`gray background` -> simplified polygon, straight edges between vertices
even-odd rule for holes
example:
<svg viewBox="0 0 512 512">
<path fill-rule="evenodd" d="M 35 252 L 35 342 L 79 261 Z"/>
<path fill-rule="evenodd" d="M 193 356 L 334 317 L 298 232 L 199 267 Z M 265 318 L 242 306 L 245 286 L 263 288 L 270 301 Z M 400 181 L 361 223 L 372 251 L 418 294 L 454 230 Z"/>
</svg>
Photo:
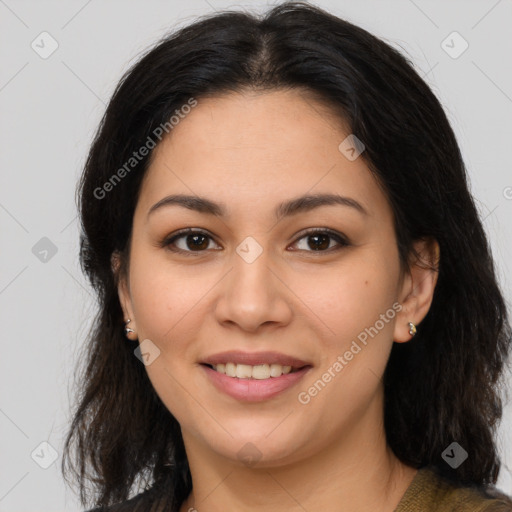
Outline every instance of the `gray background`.
<svg viewBox="0 0 512 512">
<path fill-rule="evenodd" d="M 74 198 L 75 188 L 91 139 L 113 89 L 124 71 L 149 46 L 168 31 L 191 22 L 195 16 L 229 7 L 261 9 L 265 2 L 230 2 L 218 0 L 138 1 L 40 1 L 0 0 L 0 131 L 1 145 L 0 221 L 2 240 L 0 255 L 0 309 L 2 333 L 0 408 L 0 512 L 80 510 L 77 498 L 64 484 L 60 472 L 62 444 L 70 419 L 70 398 L 78 347 L 82 344 L 94 311 L 94 298 L 78 266 L 78 231 Z M 489 234 L 503 290 L 510 305 L 512 237 L 512 177 L 508 160 L 512 133 L 512 74 L 510 65 L 512 0 L 446 1 L 408 0 L 382 1 L 323 1 L 314 3 L 365 28 L 406 53 L 440 99 L 455 130 L 471 179 L 471 186 Z M 507 465 L 500 473 L 498 487 L 512 494 L 512 406 L 509 402 L 499 432 L 499 447 Z M 41 51 L 50 49 L 50 40 L 38 36 L 46 30 L 58 44 L 57 50 L 45 60 L 30 46 L 34 40 Z M 463 47 L 463 41 L 452 35 L 442 47 L 442 42 L 455 30 L 470 44 L 465 53 L 453 58 Z M 59 458 L 45 470 L 36 461 L 49 463 L 53 452 L 43 442 L 49 443 Z"/>
</svg>

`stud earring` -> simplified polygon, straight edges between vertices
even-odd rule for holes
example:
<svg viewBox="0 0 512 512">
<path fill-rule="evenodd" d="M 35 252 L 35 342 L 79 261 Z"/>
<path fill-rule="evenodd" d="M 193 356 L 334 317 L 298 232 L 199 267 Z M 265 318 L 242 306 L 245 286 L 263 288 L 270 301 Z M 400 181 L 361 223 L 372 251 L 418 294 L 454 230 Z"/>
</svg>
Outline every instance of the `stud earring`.
<svg viewBox="0 0 512 512">
<path fill-rule="evenodd" d="M 409 333 L 413 338 L 416 335 L 417 331 L 417 329 L 414 323 L 410 322 L 408 323 L 409 329 Z"/>
<path fill-rule="evenodd" d="M 124 332 L 125 330 L 125 334 L 128 338 L 128 335 L 135 332 L 134 330 L 126 326 L 128 326 L 128 325 L 131 321 L 131 319 L 127 319 L 125 323 L 126 328 L 125 326 Z"/>
</svg>

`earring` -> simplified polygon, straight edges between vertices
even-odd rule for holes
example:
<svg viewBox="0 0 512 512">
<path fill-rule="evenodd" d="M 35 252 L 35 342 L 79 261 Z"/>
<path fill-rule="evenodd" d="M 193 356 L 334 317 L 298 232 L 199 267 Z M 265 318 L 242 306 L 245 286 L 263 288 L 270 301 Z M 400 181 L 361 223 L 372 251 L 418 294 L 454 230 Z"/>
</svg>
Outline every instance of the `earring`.
<svg viewBox="0 0 512 512">
<path fill-rule="evenodd" d="M 414 323 L 410 322 L 408 323 L 409 329 L 409 333 L 413 338 L 416 335 L 417 329 Z"/>
<path fill-rule="evenodd" d="M 125 330 L 125 334 L 128 338 L 128 335 L 135 332 L 133 329 L 129 328 L 130 327 L 125 327 L 124 332 Z M 131 319 L 127 319 L 129 320 L 126 320 L 125 325 L 126 326 L 131 322 Z"/>
</svg>

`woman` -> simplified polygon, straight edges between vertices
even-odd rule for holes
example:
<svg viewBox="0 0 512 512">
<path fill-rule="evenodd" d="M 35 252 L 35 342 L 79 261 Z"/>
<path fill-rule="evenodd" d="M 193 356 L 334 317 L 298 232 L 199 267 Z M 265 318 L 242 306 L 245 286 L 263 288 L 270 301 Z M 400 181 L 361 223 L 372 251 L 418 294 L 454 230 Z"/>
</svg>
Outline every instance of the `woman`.
<svg viewBox="0 0 512 512">
<path fill-rule="evenodd" d="M 90 151 L 80 185 L 81 263 L 98 294 L 100 309 L 89 339 L 84 385 L 66 444 L 63 473 L 68 462 L 79 483 L 82 503 L 112 511 L 327 510 L 401 512 L 417 510 L 512 510 L 512 501 L 494 487 L 500 466 L 493 435 L 502 411 L 498 383 L 510 348 L 511 332 L 488 244 L 468 187 L 465 169 L 455 137 L 439 102 L 402 55 L 367 32 L 306 3 L 286 3 L 272 9 L 263 19 L 232 11 L 204 18 L 159 42 L 124 77 L 114 93 Z M 92 501 L 86 493 L 87 479 L 94 483 Z"/>
</svg>

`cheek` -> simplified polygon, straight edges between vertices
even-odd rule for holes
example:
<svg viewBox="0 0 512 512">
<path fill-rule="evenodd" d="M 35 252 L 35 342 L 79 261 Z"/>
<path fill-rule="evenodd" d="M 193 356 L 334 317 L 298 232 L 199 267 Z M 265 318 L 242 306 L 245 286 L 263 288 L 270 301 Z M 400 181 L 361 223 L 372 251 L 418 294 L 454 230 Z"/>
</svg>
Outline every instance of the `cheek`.
<svg viewBox="0 0 512 512">
<path fill-rule="evenodd" d="M 202 325 L 196 319 L 201 310 L 201 298 L 208 288 L 204 278 L 200 281 L 191 269 L 185 270 L 169 263 L 165 258 L 150 251 L 133 251 L 130 266 L 130 286 L 133 306 L 140 342 L 147 339 L 151 340 L 159 350 L 158 355 L 146 368 L 148 376 L 157 394 L 170 412 L 182 423 L 187 421 L 194 403 L 186 391 L 190 386 L 190 366 L 183 362 L 190 360 L 191 356 L 188 352 L 191 348 L 190 340 L 194 338 L 193 326 Z"/>
<path fill-rule="evenodd" d="M 347 259 L 343 264 L 328 270 L 323 269 L 315 275 L 304 273 L 296 273 L 294 284 L 294 292 L 301 298 L 311 311 L 309 315 L 322 329 L 322 337 L 332 348 L 341 349 L 348 343 L 377 322 L 379 330 L 386 336 L 392 331 L 392 321 L 385 321 L 383 326 L 379 320 L 384 313 L 386 320 L 392 320 L 395 315 L 392 305 L 396 300 L 398 265 L 386 264 L 386 259 L 375 256 L 368 252 Z M 394 261 L 391 257 L 388 261 Z"/>
<path fill-rule="evenodd" d="M 396 300 L 396 283 L 393 270 L 384 266 L 363 264 L 351 266 L 351 272 L 337 272 L 318 284 L 323 285 L 324 292 L 308 297 L 311 301 L 310 307 L 314 312 L 318 324 L 329 326 L 321 331 L 327 334 L 312 341 L 321 345 L 321 362 L 316 372 L 301 387 L 301 404 L 309 400 L 309 411 L 315 411 L 322 416 L 325 428 L 335 430 L 340 427 L 340 416 L 344 417 L 346 421 L 351 421 L 363 414 L 379 389 L 379 383 L 386 367 L 393 341 L 393 333 L 398 304 Z"/>
<path fill-rule="evenodd" d="M 134 312 L 140 332 L 147 338 L 158 340 L 162 343 L 173 338 L 173 334 L 180 330 L 186 324 L 185 320 L 191 315 L 197 314 L 196 309 L 205 293 L 215 282 L 213 275 L 210 279 L 206 273 L 197 271 L 193 266 L 187 267 L 174 265 L 170 263 L 163 253 L 157 252 L 140 250 L 138 253 L 134 251 L 130 267 L 130 283 Z"/>
</svg>

